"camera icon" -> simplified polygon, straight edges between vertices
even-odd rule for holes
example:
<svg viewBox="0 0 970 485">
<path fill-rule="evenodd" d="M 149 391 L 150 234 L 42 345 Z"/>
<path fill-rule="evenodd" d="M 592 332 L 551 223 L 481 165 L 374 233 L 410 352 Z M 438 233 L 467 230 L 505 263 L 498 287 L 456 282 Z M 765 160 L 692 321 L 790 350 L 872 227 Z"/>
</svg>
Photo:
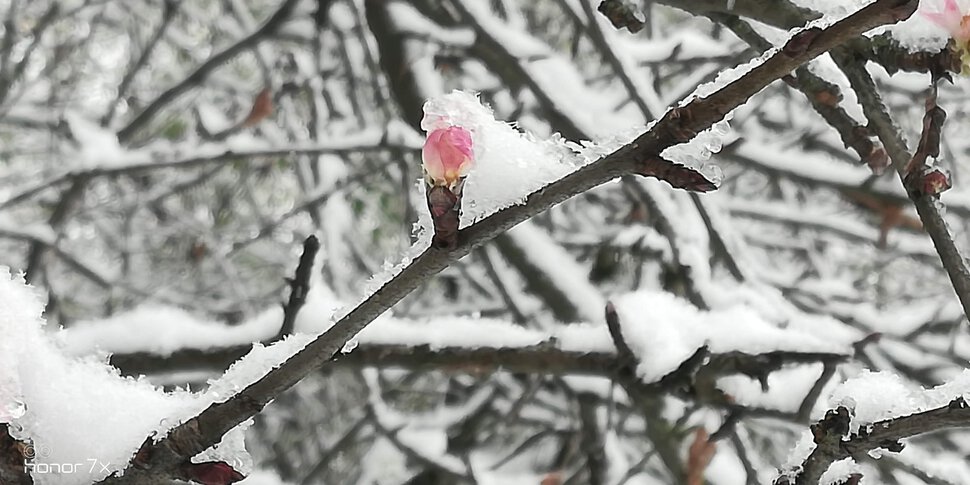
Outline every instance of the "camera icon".
<svg viewBox="0 0 970 485">
<path fill-rule="evenodd" d="M 21 448 L 21 453 L 24 458 L 28 460 L 32 460 L 38 458 L 45 458 L 51 456 L 52 450 L 48 445 L 42 445 L 26 444 Z"/>
</svg>

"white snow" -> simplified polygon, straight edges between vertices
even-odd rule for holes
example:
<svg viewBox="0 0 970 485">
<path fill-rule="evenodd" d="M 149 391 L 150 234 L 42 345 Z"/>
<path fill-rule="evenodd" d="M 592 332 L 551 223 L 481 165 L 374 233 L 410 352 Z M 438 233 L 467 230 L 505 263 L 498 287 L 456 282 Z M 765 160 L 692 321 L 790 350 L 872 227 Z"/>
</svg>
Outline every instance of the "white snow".
<svg viewBox="0 0 970 485">
<path fill-rule="evenodd" d="M 876 422 L 945 406 L 954 399 L 960 397 L 970 397 L 970 370 L 965 370 L 953 379 L 939 386 L 929 389 L 924 389 L 891 372 L 875 372 L 864 369 L 858 376 L 848 379 L 835 389 L 829 399 L 829 407 L 845 406 L 851 411 L 852 417 L 850 432 L 856 432 L 859 428 Z"/>
<path fill-rule="evenodd" d="M 820 478 L 819 483 L 823 485 L 831 485 L 841 483 L 852 474 L 857 473 L 862 474 L 864 478 L 867 475 L 866 470 L 851 458 L 846 458 L 832 463 L 827 471 Z"/>
<path fill-rule="evenodd" d="M 639 358 L 638 375 L 646 382 L 654 382 L 675 369 L 702 346 L 707 345 L 712 353 L 738 351 L 755 354 L 774 351 L 825 352 L 844 354 L 849 352 L 849 343 L 828 337 L 822 338 L 803 329 L 782 328 L 766 319 L 750 307 L 743 305 L 725 308 L 710 312 L 701 311 L 687 302 L 667 293 L 643 291 L 618 297 L 614 300 L 626 341 Z"/>
<path fill-rule="evenodd" d="M 232 127 L 233 121 L 229 119 L 223 111 L 210 103 L 203 101 L 199 101 L 196 105 L 197 112 L 202 126 L 211 133 L 217 133 Z"/>
<path fill-rule="evenodd" d="M 475 34 L 470 28 L 448 29 L 436 24 L 419 12 L 413 6 L 401 1 L 389 1 L 387 7 L 388 16 L 399 30 L 414 35 L 418 35 L 445 45 L 464 47 L 469 47 L 475 42 Z"/>
<path fill-rule="evenodd" d="M 580 266 L 572 256 L 560 245 L 554 242 L 546 232 L 530 221 L 526 221 L 511 229 L 507 234 L 530 262 L 544 274 L 549 275 L 552 283 L 563 292 L 569 301 L 577 310 L 582 319 L 592 322 L 602 320 L 605 307 L 605 300 L 597 288 L 589 281 L 588 270 Z"/>
<path fill-rule="evenodd" d="M 942 12 L 944 0 L 921 0 L 919 10 L 907 20 L 891 26 L 875 30 L 875 33 L 886 31 L 902 46 L 912 52 L 935 52 L 945 48 L 951 34 L 931 21 L 922 12 Z M 960 10 L 965 14 L 970 12 L 970 6 L 966 0 L 957 0 Z"/>
<path fill-rule="evenodd" d="M 754 379 L 741 375 L 733 375 L 720 378 L 717 383 L 719 389 L 732 397 L 737 404 L 748 406 L 791 412 L 796 412 L 810 389 L 818 378 L 822 368 L 822 364 L 811 364 L 783 368 L 769 374 L 767 381 L 768 385 L 768 392 L 763 392 L 760 383 Z"/>
<path fill-rule="evenodd" d="M 461 91 L 454 92 L 427 101 L 424 108 L 426 114 L 421 127 L 427 131 L 445 126 L 454 125 L 468 129 L 472 135 L 474 155 L 474 165 L 466 180 L 463 192 L 461 226 L 467 226 L 498 210 L 520 203 L 532 192 L 562 177 L 579 167 L 580 163 L 565 146 L 556 140 L 542 141 L 515 129 L 507 123 L 495 119 L 492 111 L 481 104 L 477 96 Z"/>
<path fill-rule="evenodd" d="M 205 349 L 228 345 L 239 345 L 262 341 L 272 337 L 278 332 L 283 318 L 282 308 L 278 306 L 268 308 L 240 324 L 228 325 L 201 318 L 182 309 L 170 306 L 150 303 L 104 319 L 80 321 L 65 329 L 60 330 L 55 336 L 60 348 L 72 355 L 83 355 L 95 352 L 118 353 L 133 353 L 142 352 L 166 356 L 183 349 Z M 296 332 L 318 334 L 329 328 L 334 309 L 340 306 L 331 292 L 324 284 L 316 271 L 306 301 L 298 314 L 294 327 Z"/>
<path fill-rule="evenodd" d="M 37 453 L 32 474 L 35 482 L 41 485 L 60 485 L 87 484 L 123 467 L 148 436 L 160 436 L 185 419 L 197 414 L 212 403 L 221 401 L 253 382 L 306 344 L 309 336 L 295 336 L 269 347 L 258 345 L 200 394 L 181 391 L 164 392 L 144 380 L 121 377 L 116 370 L 93 356 L 81 358 L 69 355 L 45 333 L 39 294 L 3 267 L 0 271 L 0 331 L 5 337 L 0 342 L 0 352 L 6 372 L 0 382 L 0 422 L 10 423 L 15 438 L 30 440 Z M 248 422 L 227 433 L 220 444 L 195 457 L 193 461 L 224 460 L 245 475 L 253 465 L 244 448 L 243 434 Z M 149 342 L 165 321 L 152 320 L 156 327 L 135 328 L 143 346 L 167 352 L 179 341 L 173 334 L 166 335 L 166 343 L 159 346 Z M 199 324 L 175 311 L 161 313 L 184 321 L 175 325 L 183 331 L 197 329 Z M 101 330 L 104 336 L 119 330 L 120 320 L 110 320 Z M 57 468 L 73 473 L 46 473 Z M 148 313 L 139 310 L 134 316 L 147 317 Z M 191 341 L 190 333 L 181 342 Z"/>
<path fill-rule="evenodd" d="M 60 348 L 71 355 L 80 356 L 92 354 L 142 352 L 166 356 L 180 349 L 205 349 L 248 344 L 272 337 L 279 329 L 283 313 L 277 308 L 269 309 L 241 325 L 228 325 L 198 318 L 182 310 L 169 307 L 153 306 L 138 309 L 102 320 L 85 322 L 59 332 L 57 338 Z M 452 347 L 480 348 L 524 347 L 553 342 L 565 351 L 586 352 L 613 352 L 612 342 L 604 325 L 591 323 L 554 326 L 544 330 L 530 329 L 502 320 L 457 316 L 442 316 L 422 321 L 406 320 L 384 315 L 365 328 L 358 336 L 358 344 L 428 346 L 433 349 Z M 311 289 L 311 296 L 297 318 L 296 331 L 316 335 L 328 329 L 336 302 L 321 299 L 314 303 L 315 290 Z M 160 337 L 159 332 L 162 326 L 166 327 Z"/>
<path fill-rule="evenodd" d="M 58 338 L 65 350 L 73 354 L 81 354 L 92 349 L 100 349 L 112 352 L 129 351 L 145 352 L 165 356 L 182 349 L 207 348 L 215 343 L 224 341 L 228 338 L 240 342 L 250 342 L 259 341 L 270 336 L 274 325 L 278 327 L 282 319 L 282 309 L 278 307 L 269 309 L 258 316 L 239 325 L 229 326 L 211 323 L 200 319 L 182 309 L 155 304 L 146 304 L 130 311 L 118 314 L 103 320 L 81 321 L 58 333 Z M 146 336 L 143 338 L 132 338 L 136 336 Z"/>
<path fill-rule="evenodd" d="M 121 146 L 115 133 L 102 127 L 81 115 L 72 111 L 65 114 L 65 118 L 75 141 L 78 147 L 76 155 L 75 160 L 72 164 L 79 168 L 88 168 L 94 166 L 108 166 L 115 165 L 134 158 L 144 160 L 146 154 L 142 153 L 130 152 Z"/>
<path fill-rule="evenodd" d="M 728 55 L 740 48 L 740 44 L 733 45 L 725 43 L 723 39 L 716 40 L 697 31 L 686 29 L 672 31 L 667 35 L 647 40 L 642 40 L 638 38 L 627 39 L 622 47 L 625 52 L 639 62 L 658 62 L 670 59 L 686 59 L 712 57 Z M 621 39 L 617 35 L 615 39 Z"/>
</svg>

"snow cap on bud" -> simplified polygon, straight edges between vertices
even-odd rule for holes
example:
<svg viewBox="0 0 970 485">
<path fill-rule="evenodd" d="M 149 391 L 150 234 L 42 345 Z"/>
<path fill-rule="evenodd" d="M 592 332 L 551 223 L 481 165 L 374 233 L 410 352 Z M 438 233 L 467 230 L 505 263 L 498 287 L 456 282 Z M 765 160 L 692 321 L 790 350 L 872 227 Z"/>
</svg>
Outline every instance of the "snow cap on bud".
<svg viewBox="0 0 970 485">
<path fill-rule="evenodd" d="M 422 151 L 422 156 L 424 168 L 431 185 L 452 187 L 463 177 L 469 173 L 473 163 L 473 153 L 471 133 L 463 127 L 457 126 L 449 126 L 442 128 L 435 129 L 429 133 Z"/>
<path fill-rule="evenodd" d="M 956 50 L 960 55 L 963 74 L 970 74 L 970 12 L 962 8 L 958 0 L 943 0 L 943 10 L 932 12 L 923 10 L 922 15 L 932 22 L 945 29 L 953 39 Z"/>
</svg>

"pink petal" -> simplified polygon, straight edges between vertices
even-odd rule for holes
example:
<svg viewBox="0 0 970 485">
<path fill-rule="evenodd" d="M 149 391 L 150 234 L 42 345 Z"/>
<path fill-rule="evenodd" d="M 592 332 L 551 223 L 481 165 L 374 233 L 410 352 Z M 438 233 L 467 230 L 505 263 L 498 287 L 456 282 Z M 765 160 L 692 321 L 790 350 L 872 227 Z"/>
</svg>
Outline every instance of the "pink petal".
<svg viewBox="0 0 970 485">
<path fill-rule="evenodd" d="M 963 21 L 964 17 L 961 13 L 960 8 L 956 0 L 945 0 L 942 12 L 935 12 L 923 11 L 922 15 L 932 22 L 948 31 L 952 37 L 958 40 L 964 40 L 969 38 L 970 30 L 963 28 Z"/>
<path fill-rule="evenodd" d="M 450 126 L 445 128 L 433 130 L 428 136 L 422 151 L 424 166 L 429 176 L 438 184 L 448 184 L 452 183 L 462 176 L 466 175 L 470 168 L 473 155 L 471 134 L 464 127 Z"/>
<path fill-rule="evenodd" d="M 441 140 L 444 132 L 440 130 L 435 130 L 429 134 L 422 150 L 422 156 L 424 167 L 427 172 L 433 179 L 438 180 L 443 179 L 444 170 L 441 158 L 440 150 Z"/>
</svg>

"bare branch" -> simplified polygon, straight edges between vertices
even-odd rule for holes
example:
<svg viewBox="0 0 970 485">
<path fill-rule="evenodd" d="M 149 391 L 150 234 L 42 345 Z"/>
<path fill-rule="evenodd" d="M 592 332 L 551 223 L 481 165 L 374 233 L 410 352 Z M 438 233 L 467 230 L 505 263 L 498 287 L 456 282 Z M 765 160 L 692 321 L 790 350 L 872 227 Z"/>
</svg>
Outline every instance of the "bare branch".
<svg viewBox="0 0 970 485">
<path fill-rule="evenodd" d="M 156 47 L 160 42 L 179 8 L 179 3 L 174 0 L 165 0 L 163 3 L 163 9 L 161 22 L 144 48 L 136 61 L 128 68 L 117 89 L 115 100 L 111 103 L 108 111 L 103 116 L 100 121 L 102 126 L 106 126 L 110 125 L 113 119 L 120 101 L 127 95 L 129 87 L 137 74 L 147 65 L 150 58 Z"/>
<path fill-rule="evenodd" d="M 305 240 L 303 246 L 303 252 L 301 256 L 293 278 L 287 280 L 290 288 L 290 294 L 288 302 L 283 306 L 284 314 L 283 322 L 275 340 L 293 333 L 297 315 L 304 304 L 310 289 L 310 281 L 313 270 L 313 265 L 316 255 L 320 248 L 320 243 L 316 236 L 310 235 Z"/>
<path fill-rule="evenodd" d="M 166 106 L 184 93 L 202 82 L 216 69 L 245 50 L 252 48 L 272 34 L 288 19 L 299 0 L 285 0 L 272 16 L 258 29 L 254 32 L 228 48 L 215 54 L 179 83 L 162 93 L 143 110 L 136 117 L 117 133 L 119 140 L 123 143 L 129 142 L 135 134 L 150 121 Z"/>
<path fill-rule="evenodd" d="M 579 402 L 581 425 L 581 439 L 580 446 L 586 457 L 586 467 L 588 475 L 587 483 L 591 485 L 603 485 L 607 483 L 608 464 L 606 458 L 604 438 L 599 426 L 597 415 L 598 396 L 587 393 L 580 393 L 578 397 Z"/>
<path fill-rule="evenodd" d="M 845 52 L 835 51 L 833 57 L 846 75 L 855 90 L 866 116 L 870 121 L 870 126 L 885 146 L 901 180 L 905 186 L 906 166 L 912 159 L 905 142 L 883 103 L 870 75 L 865 71 L 865 67 Z M 970 272 L 963 256 L 955 243 L 941 211 L 937 194 L 908 191 L 908 195 L 915 205 L 926 232 L 930 235 L 964 310 L 964 314 L 970 317 Z"/>
</svg>

